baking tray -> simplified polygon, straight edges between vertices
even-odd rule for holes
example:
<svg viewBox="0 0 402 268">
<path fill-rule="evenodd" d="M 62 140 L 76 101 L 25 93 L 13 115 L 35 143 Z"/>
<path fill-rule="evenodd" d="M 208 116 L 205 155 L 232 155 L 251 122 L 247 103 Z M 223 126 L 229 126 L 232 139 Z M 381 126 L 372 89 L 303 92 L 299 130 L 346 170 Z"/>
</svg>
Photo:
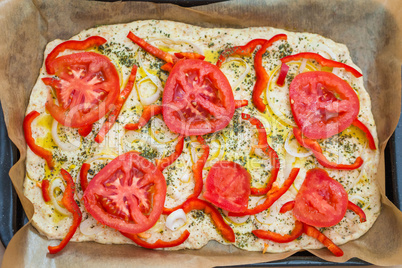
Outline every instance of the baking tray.
<svg viewBox="0 0 402 268">
<path fill-rule="evenodd" d="M 9 139 L 6 128 L 2 108 L 0 103 L 0 164 L 1 168 L 0 173 L 1 178 L 0 183 L 0 239 L 2 244 L 6 247 L 15 233 L 28 222 L 27 218 L 9 177 L 8 173 L 13 164 L 19 159 L 19 152 Z M 390 201 L 396 205 L 401 211 L 402 203 L 402 120 L 400 120 L 397 129 L 391 137 L 385 150 L 386 179 L 386 194 Z M 355 257 L 344 263 L 328 262 L 317 257 L 306 251 L 302 251 L 295 254 L 283 260 L 266 263 L 259 263 L 247 265 L 247 267 L 275 267 L 298 266 L 361 266 L 370 264 Z M 148 0 L 148 2 L 163 3 L 171 3 L 186 7 L 202 5 L 218 2 L 229 1 L 227 0 Z M 94 0 L 96 1 L 113 2 L 119 0 Z M 224 266 L 227 267 L 245 267 L 243 266 Z M 129 2 L 134 0 L 125 0 Z"/>
</svg>

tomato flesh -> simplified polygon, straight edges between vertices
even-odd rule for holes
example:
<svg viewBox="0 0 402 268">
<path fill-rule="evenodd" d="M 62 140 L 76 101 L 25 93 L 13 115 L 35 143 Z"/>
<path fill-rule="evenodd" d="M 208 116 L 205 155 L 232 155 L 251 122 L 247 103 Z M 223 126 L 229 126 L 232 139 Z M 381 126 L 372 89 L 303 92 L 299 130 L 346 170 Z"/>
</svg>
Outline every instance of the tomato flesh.
<svg viewBox="0 0 402 268">
<path fill-rule="evenodd" d="M 120 92 L 119 76 L 115 67 L 111 61 L 105 56 L 91 52 L 81 52 L 59 57 L 50 62 L 50 66 L 55 70 L 55 75 L 59 78 L 42 78 L 43 82 L 53 88 L 56 94 L 59 105 L 56 105 L 52 99 L 48 100 L 46 107 L 52 116 L 60 123 L 65 126 L 78 128 L 79 127 L 87 126 L 97 121 L 108 113 L 112 107 Z"/>
<path fill-rule="evenodd" d="M 83 197 L 85 207 L 90 214 L 99 222 L 122 232 L 133 234 L 143 232 L 152 227 L 157 221 L 162 212 L 164 204 L 166 192 L 166 185 L 165 180 L 161 172 L 150 162 L 146 159 L 140 156 L 138 152 L 132 151 L 119 156 L 111 162 L 96 175 L 89 183 Z"/>
<path fill-rule="evenodd" d="M 163 114 L 164 120 L 171 131 L 182 134 L 186 136 L 193 135 L 202 135 L 219 131 L 228 125 L 233 116 L 235 108 L 233 93 L 230 85 L 225 75 L 214 65 L 205 61 L 197 59 L 186 59 L 178 61 L 173 68 L 166 83 L 163 95 Z"/>
<path fill-rule="evenodd" d="M 238 164 L 230 161 L 220 161 L 213 165 L 208 174 L 206 181 L 206 190 L 203 195 L 206 200 L 219 207 L 230 212 L 242 212 L 247 209 L 250 192 L 251 175 L 245 168 Z"/>
<path fill-rule="evenodd" d="M 339 133 L 349 127 L 358 115 L 359 111 L 359 100 L 353 88 L 346 82 L 332 73 L 321 71 L 310 72 L 302 73 L 296 76 L 291 83 L 289 89 L 289 94 L 291 109 L 296 123 L 302 131 L 303 135 L 311 139 L 324 139 Z"/>
<path fill-rule="evenodd" d="M 331 178 L 325 170 L 317 168 L 310 170 L 306 173 L 306 177 L 296 197 L 293 212 L 296 219 L 313 226 L 320 227 L 328 227 L 337 224 L 344 216 L 346 212 L 348 204 L 348 196 L 345 190 L 341 184 L 335 180 Z"/>
</svg>

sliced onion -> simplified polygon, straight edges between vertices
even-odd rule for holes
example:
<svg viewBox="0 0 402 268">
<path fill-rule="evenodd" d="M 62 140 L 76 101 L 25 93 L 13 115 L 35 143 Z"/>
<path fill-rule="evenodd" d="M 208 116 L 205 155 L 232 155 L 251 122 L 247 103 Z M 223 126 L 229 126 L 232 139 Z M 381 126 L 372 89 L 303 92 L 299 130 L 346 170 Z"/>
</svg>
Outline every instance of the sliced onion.
<svg viewBox="0 0 402 268">
<path fill-rule="evenodd" d="M 290 145 L 289 143 L 290 137 L 292 134 L 289 133 L 287 137 L 285 142 L 285 146 L 284 146 L 287 153 L 295 157 L 303 158 L 304 157 L 310 156 L 312 153 L 312 151 L 309 151 L 305 153 L 298 153 L 298 152 L 293 150 Z"/>
<path fill-rule="evenodd" d="M 332 71 L 332 73 L 336 75 L 337 76 L 341 75 L 340 74 L 341 68 L 334 67 Z"/>
<path fill-rule="evenodd" d="M 197 141 L 192 141 L 190 144 L 190 151 L 191 159 L 192 163 L 196 163 L 199 158 L 202 154 L 202 144 Z M 196 149 L 200 148 L 199 149 L 199 150 Z"/>
<path fill-rule="evenodd" d="M 337 57 L 335 53 L 327 46 L 321 43 L 318 43 L 318 46 L 319 50 L 323 51 L 324 52 L 333 60 L 337 60 Z"/>
<path fill-rule="evenodd" d="M 180 179 L 183 183 L 188 183 L 190 180 L 190 176 L 191 178 L 190 173 L 186 172 L 184 174 Z"/>
<path fill-rule="evenodd" d="M 94 219 L 95 218 L 90 217 L 85 220 L 81 222 L 80 227 L 79 225 L 81 233 L 87 236 L 90 236 L 95 235 L 103 231 L 104 229 L 105 228 Z"/>
<path fill-rule="evenodd" d="M 279 213 L 280 207 L 283 205 L 278 206 L 279 202 L 275 202 L 268 210 L 263 211 L 254 215 L 255 218 L 259 223 L 268 225 L 273 224 L 276 220 L 275 216 L 271 216 L 274 215 L 275 215 Z M 257 203 L 257 205 L 261 204 L 265 201 L 266 197 L 262 197 Z M 263 217 L 263 214 L 266 213 L 267 217 Z"/>
<path fill-rule="evenodd" d="M 165 222 L 166 227 L 172 231 L 175 231 L 185 225 L 187 220 L 185 212 L 184 213 L 183 209 L 179 209 L 174 211 L 166 218 L 166 224 Z"/>
<path fill-rule="evenodd" d="M 149 105 L 155 102 L 159 99 L 161 91 L 157 86 L 149 77 L 145 77 L 145 78 L 138 81 L 136 86 L 138 91 L 138 93 L 140 100 L 141 104 L 147 106 L 145 105 Z M 148 96 L 144 96 L 141 91 L 139 86 L 147 81 L 149 81 L 153 83 L 156 88 L 155 92 L 152 95 Z"/>
<path fill-rule="evenodd" d="M 365 171 L 365 166 L 369 164 L 372 161 L 365 162 L 367 161 L 363 161 L 363 163 L 361 167 L 360 168 L 360 172 L 358 176 L 348 188 L 347 191 L 348 191 L 354 187 L 361 179 Z"/>
<path fill-rule="evenodd" d="M 81 144 L 81 140 L 80 138 L 80 143 L 78 146 L 70 142 L 65 142 L 61 141 L 58 135 L 58 125 L 59 123 L 55 120 L 53 119 L 51 134 L 54 141 L 60 149 L 61 149 L 65 151 L 73 151 L 77 150 L 80 146 Z"/>
<path fill-rule="evenodd" d="M 229 57 L 225 62 L 224 64 L 227 64 L 232 61 L 236 61 L 240 62 L 244 64 L 246 68 L 244 71 L 235 82 L 230 86 L 234 89 L 236 89 L 238 85 L 242 82 L 249 73 L 251 69 L 248 63 L 242 59 L 241 58 Z"/>
<path fill-rule="evenodd" d="M 279 69 L 279 67 L 277 67 L 272 73 L 268 82 L 268 84 L 266 90 L 266 98 L 269 106 L 274 114 L 282 121 L 287 124 L 291 126 L 296 126 L 296 125 L 292 120 L 288 118 L 281 112 L 277 108 L 271 100 L 270 91 L 269 89 L 274 77 L 276 76 L 272 75 L 277 72 Z"/>
<path fill-rule="evenodd" d="M 223 214 L 231 221 L 236 224 L 242 224 L 246 222 L 249 218 L 250 216 L 248 215 L 240 217 L 227 216 L 229 212 L 225 210 L 222 210 Z"/>
<path fill-rule="evenodd" d="M 368 208 L 370 204 L 368 201 L 359 195 L 350 195 L 349 197 L 348 195 L 348 200 L 353 203 L 357 205 L 358 202 L 356 201 L 360 201 L 360 202 L 365 205 L 360 209 L 364 210 Z"/>
<path fill-rule="evenodd" d="M 306 67 L 307 61 L 307 59 L 303 59 L 301 62 L 301 64 L 299 68 L 299 73 L 302 73 Z"/>
<path fill-rule="evenodd" d="M 285 158 L 284 173 L 284 177 L 287 178 L 288 178 L 291 171 L 293 167 L 293 163 L 295 162 L 296 158 L 296 157 L 286 152 L 285 153 Z"/>
<path fill-rule="evenodd" d="M 190 41 L 181 39 L 167 38 L 151 38 L 147 41 L 149 42 L 153 42 L 158 41 L 163 43 L 167 45 L 175 44 L 177 44 L 175 45 L 184 43 L 188 44 L 192 46 L 194 51 L 195 52 L 199 54 L 204 55 L 204 52 L 202 48 L 196 44 Z"/>
<path fill-rule="evenodd" d="M 150 134 L 151 137 L 157 142 L 162 144 L 166 144 L 170 143 L 174 141 L 178 138 L 180 134 L 171 132 L 168 128 L 163 120 L 157 117 L 154 117 L 151 122 L 149 130 Z M 164 137 L 163 139 L 159 139 L 157 134 L 155 133 L 154 129 L 156 128 L 159 127 L 162 129 L 163 129 Z"/>
<path fill-rule="evenodd" d="M 64 215 L 70 215 L 70 212 L 66 209 L 60 205 L 60 204 L 63 194 L 60 194 L 60 195 L 56 197 L 55 195 L 55 191 L 58 190 L 64 193 L 65 189 L 65 186 L 61 178 L 58 177 L 51 181 L 50 186 L 50 195 L 51 201 L 56 210 L 60 213 Z"/>
<path fill-rule="evenodd" d="M 141 104 L 145 105 L 149 105 L 153 103 L 157 100 L 158 100 L 163 89 L 162 83 L 160 79 L 156 76 L 147 71 L 143 64 L 140 53 L 139 55 L 138 53 L 138 62 L 140 66 L 139 67 L 143 69 L 147 76 L 146 78 L 142 79 L 136 83 L 137 89 Z M 148 97 L 144 97 L 142 93 L 141 95 L 140 88 L 140 84 L 148 80 L 149 80 L 154 84 L 156 88 L 155 93 Z"/>
</svg>

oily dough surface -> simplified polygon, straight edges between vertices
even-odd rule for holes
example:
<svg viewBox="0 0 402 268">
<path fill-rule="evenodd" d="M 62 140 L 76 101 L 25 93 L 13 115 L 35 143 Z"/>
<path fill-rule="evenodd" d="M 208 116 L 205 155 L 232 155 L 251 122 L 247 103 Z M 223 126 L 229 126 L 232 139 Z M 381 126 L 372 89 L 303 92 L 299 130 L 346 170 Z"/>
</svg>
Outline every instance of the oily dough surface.
<svg viewBox="0 0 402 268">
<path fill-rule="evenodd" d="M 50 89 L 40 79 L 48 76 L 43 64 L 38 80 L 32 91 L 27 113 L 35 110 L 42 114 L 32 123 L 33 135 L 37 144 L 52 151 L 56 165 L 54 172 L 48 169 L 44 160 L 36 155 L 29 148 L 26 162 L 27 172 L 24 184 L 24 193 L 35 206 L 33 225 L 50 239 L 63 239 L 72 223 L 72 216 L 54 200 L 60 200 L 64 186 L 58 171 L 63 168 L 69 171 L 76 183 L 76 198 L 83 214 L 82 222 L 71 241 L 95 241 L 101 243 L 134 243 L 114 229 L 99 224 L 85 211 L 79 179 L 80 166 L 85 162 L 91 164 L 89 180 L 106 164 L 119 155 L 134 149 L 152 161 L 169 155 L 174 151 L 178 135 L 170 132 L 160 116 L 152 118 L 148 124 L 139 131 L 125 131 L 124 124 L 138 122 L 143 109 L 142 100 L 156 93 L 159 89 L 154 80 L 160 80 L 163 86 L 169 74 L 159 69 L 164 62 L 145 52 L 126 37 L 129 31 L 167 52 L 196 52 L 205 55 L 205 60 L 215 64 L 221 51 L 228 47 L 244 45 L 250 40 L 258 38 L 268 39 L 277 34 L 286 33 L 288 40 L 275 42 L 264 55 L 263 64 L 271 78 L 267 89 L 262 96 L 269 107 L 263 114 L 256 110 L 251 99 L 255 78 L 253 57 L 233 56 L 224 63 L 221 69 L 231 84 L 235 100 L 249 100 L 249 105 L 237 110 L 230 124 L 224 129 L 216 133 L 203 136 L 210 148 L 210 154 L 203 172 L 204 181 L 212 165 L 219 160 L 233 161 L 245 167 L 252 174 L 252 187 L 262 187 L 270 174 L 271 167 L 270 160 L 252 146 L 258 144 L 256 128 L 239 115 L 244 112 L 256 117 L 263 123 L 267 131 L 268 142 L 278 155 L 281 167 L 275 185 L 280 187 L 286 179 L 292 167 L 300 167 L 300 172 L 291 188 L 267 210 L 255 215 L 237 218 L 227 216 L 227 212 L 220 210 L 225 220 L 234 230 L 236 237 L 235 247 L 252 251 L 263 251 L 266 242 L 267 253 L 324 247 L 319 241 L 303 234 L 301 239 L 282 244 L 260 239 L 251 234 L 251 230 L 262 229 L 287 234 L 293 229 L 295 220 L 291 211 L 283 214 L 278 213 L 284 203 L 294 200 L 308 169 L 320 167 L 314 156 L 295 157 L 289 154 L 285 148 L 286 142 L 293 151 L 307 156 L 308 151 L 298 145 L 292 134 L 293 120 L 288 98 L 288 88 L 292 78 L 301 71 L 326 70 L 313 61 L 289 62 L 290 69 L 284 87 L 278 87 L 275 83 L 280 67 L 280 58 L 301 52 L 315 52 L 327 58 L 345 63 L 359 70 L 352 61 L 346 47 L 316 34 L 288 32 L 280 29 L 261 27 L 243 29 L 205 28 L 169 21 L 149 20 L 117 25 L 102 26 L 84 31 L 71 39 L 82 40 L 90 36 L 99 35 L 106 39 L 107 43 L 93 50 L 109 57 L 115 65 L 120 75 L 121 89 L 126 83 L 133 63 L 139 67 L 134 88 L 126 102 L 117 121 L 101 144 L 94 142 L 94 137 L 102 125 L 104 118 L 95 123 L 92 132 L 85 138 L 80 137 L 76 129 L 55 125 L 60 139 L 73 145 L 75 150 L 69 151 L 61 150 L 55 143 L 52 137 L 53 119 L 44 107 Z M 342 171 L 326 169 L 330 176 L 341 183 L 347 192 L 350 201 L 362 207 L 368 220 L 361 224 L 358 216 L 347 210 L 345 217 L 335 226 L 319 229 L 337 245 L 359 238 L 372 226 L 380 212 L 380 195 L 375 179 L 379 157 L 379 150 L 370 150 L 363 132 L 352 126 L 341 133 L 320 142 L 324 153 L 330 161 L 341 163 L 352 163 L 359 156 L 365 160 L 361 168 L 349 171 Z M 145 232 L 151 235 L 146 241 L 152 243 L 159 239 L 167 241 L 177 239 L 186 228 L 192 234 L 182 245 L 171 249 L 200 248 L 212 240 L 227 244 L 215 227 L 209 216 L 201 211 L 193 211 L 188 214 L 184 226 L 172 232 L 165 224 L 166 216 L 162 215 L 154 227 Z M 165 207 L 171 207 L 181 204 L 192 193 L 194 185 L 191 167 L 202 152 L 200 145 L 194 137 L 186 137 L 183 152 L 175 162 L 163 171 L 167 184 Z M 377 144 L 376 126 L 371 111 L 370 97 L 363 86 L 363 78 L 357 78 L 342 69 L 334 68 L 333 72 L 348 82 L 357 93 L 360 101 L 359 119 L 369 128 Z M 39 183 L 45 178 L 51 181 L 53 202 L 44 203 Z M 59 44 L 63 40 L 54 40 L 47 45 L 44 58 Z M 250 196 L 249 207 L 253 207 L 265 197 Z M 154 104 L 161 104 L 162 92 Z M 68 50 L 59 55 L 76 53 Z"/>
</svg>

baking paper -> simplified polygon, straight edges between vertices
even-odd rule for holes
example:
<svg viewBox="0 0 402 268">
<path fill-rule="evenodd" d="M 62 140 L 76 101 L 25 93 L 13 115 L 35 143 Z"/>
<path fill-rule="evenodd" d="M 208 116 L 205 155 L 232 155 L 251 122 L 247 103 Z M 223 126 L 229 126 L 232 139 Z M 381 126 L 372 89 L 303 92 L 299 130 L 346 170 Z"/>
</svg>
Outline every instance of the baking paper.
<svg viewBox="0 0 402 268">
<path fill-rule="evenodd" d="M 385 197 L 385 172 L 383 152 L 387 141 L 397 125 L 401 108 L 402 16 L 402 6 L 398 0 L 344 1 L 286 0 L 256 1 L 236 0 L 190 8 L 184 8 L 174 5 L 137 2 L 112 2 L 47 0 L 10 0 L 0 2 L 0 96 L 9 136 L 20 151 L 21 158 L 10 171 L 10 176 L 29 219 L 33 214 L 33 205 L 21 194 L 25 170 L 26 144 L 23 136 L 22 125 L 31 90 L 37 78 L 43 59 L 43 52 L 46 44 L 55 39 L 68 39 L 85 29 L 104 24 L 122 23 L 146 19 L 166 19 L 208 27 L 228 27 L 241 28 L 253 26 L 268 26 L 299 32 L 303 31 L 320 34 L 337 42 L 346 44 L 350 51 L 353 61 L 363 70 L 365 86 L 372 98 L 372 110 L 376 121 L 382 158 L 377 177 L 382 193 L 382 212 L 375 224 L 363 237 L 340 246 L 345 254 L 341 257 L 334 257 L 327 249 L 311 250 L 312 253 L 328 261 L 345 262 L 353 256 L 377 265 L 391 265 L 402 264 L 402 213 Z M 3 267 L 135 267 L 139 266 L 156 267 L 203 267 L 257 263 L 283 259 L 295 253 L 269 254 L 243 251 L 231 246 L 225 246 L 212 241 L 201 250 L 167 251 L 148 250 L 129 245 L 103 245 L 91 242 L 79 243 L 70 243 L 60 253 L 53 255 L 47 254 L 47 246 L 59 242 L 46 240 L 29 223 L 15 235 L 8 246 L 3 259 Z"/>
</svg>

